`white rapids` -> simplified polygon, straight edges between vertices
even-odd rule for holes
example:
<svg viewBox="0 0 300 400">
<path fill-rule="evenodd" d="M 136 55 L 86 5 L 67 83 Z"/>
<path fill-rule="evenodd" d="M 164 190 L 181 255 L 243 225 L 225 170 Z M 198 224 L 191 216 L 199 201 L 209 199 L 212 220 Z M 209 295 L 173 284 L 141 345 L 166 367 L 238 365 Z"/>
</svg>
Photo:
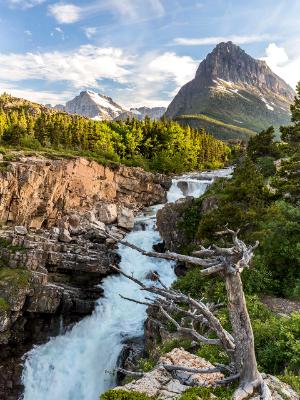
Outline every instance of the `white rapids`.
<svg viewBox="0 0 300 400">
<path fill-rule="evenodd" d="M 98 400 L 100 394 L 115 385 L 115 378 L 111 371 L 115 368 L 125 339 L 141 336 L 143 332 L 143 326 L 146 316 L 145 306 L 123 300 L 119 294 L 130 298 L 143 299 L 143 294 L 134 283 L 122 276 L 113 275 L 104 279 L 102 287 L 106 296 L 99 299 L 92 315 L 85 318 L 64 334 L 50 339 L 46 344 L 35 347 L 27 354 L 22 379 L 24 386 L 23 400 Z M 173 268 L 173 263 L 169 261 L 149 258 L 127 247 L 119 246 L 119 253 L 121 257 L 120 268 L 128 274 L 134 273 L 134 276 L 143 281 L 149 271 L 157 271 L 162 281 L 169 286 L 176 279 Z M 203 194 L 207 187 L 216 176 L 227 176 L 231 173 L 231 169 L 225 169 L 203 174 L 189 174 L 173 179 L 173 183 L 168 193 L 168 201 L 173 202 L 187 195 L 197 197 Z M 150 251 L 153 245 L 161 240 L 155 227 L 157 210 L 162 206 L 155 206 L 148 209 L 141 215 L 136 218 L 136 226 L 144 225 L 145 230 L 135 230 L 126 235 L 126 240 Z M 183 191 L 178 186 L 178 181 L 185 182 Z"/>
</svg>

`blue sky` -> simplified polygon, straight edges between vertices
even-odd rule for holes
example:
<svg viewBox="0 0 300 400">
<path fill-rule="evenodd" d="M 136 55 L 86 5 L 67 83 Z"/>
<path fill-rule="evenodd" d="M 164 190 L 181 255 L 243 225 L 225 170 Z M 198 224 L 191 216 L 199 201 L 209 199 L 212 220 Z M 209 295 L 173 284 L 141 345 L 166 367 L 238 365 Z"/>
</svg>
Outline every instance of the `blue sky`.
<svg viewBox="0 0 300 400">
<path fill-rule="evenodd" d="M 84 0 L 0 0 L 0 92 L 7 91 L 15 95 L 44 103 L 63 103 L 85 89 L 91 89 L 108 95 L 125 107 L 144 105 L 167 105 L 182 85 L 193 78 L 198 64 L 218 42 L 231 40 L 240 45 L 252 56 L 265 59 L 272 69 L 293 86 L 300 80 L 300 0 L 253 0 L 248 2 L 240 0 Z"/>
</svg>

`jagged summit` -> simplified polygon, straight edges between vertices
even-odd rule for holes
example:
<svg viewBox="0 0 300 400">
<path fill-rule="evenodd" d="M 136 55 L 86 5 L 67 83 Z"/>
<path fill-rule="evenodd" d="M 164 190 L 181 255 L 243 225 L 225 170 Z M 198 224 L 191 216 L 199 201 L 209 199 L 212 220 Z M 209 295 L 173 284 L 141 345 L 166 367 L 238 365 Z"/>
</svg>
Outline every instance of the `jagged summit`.
<svg viewBox="0 0 300 400">
<path fill-rule="evenodd" d="M 80 94 L 73 99 L 67 102 L 65 106 L 59 105 L 55 106 L 54 108 L 65 111 L 72 114 L 77 114 L 85 116 L 91 118 L 99 120 L 112 120 L 125 111 L 121 106 L 116 103 L 109 97 L 99 93 L 90 90 L 80 91 Z"/>
<path fill-rule="evenodd" d="M 289 107 L 294 97 L 294 91 L 286 82 L 275 74 L 264 61 L 253 58 L 241 48 L 230 41 L 219 43 L 199 65 L 194 79 L 182 87 L 169 106 L 166 112 L 166 118 L 176 118 L 182 120 L 181 116 L 185 116 L 183 123 L 189 123 L 194 126 L 205 127 L 220 137 L 227 138 L 224 132 L 228 132 L 228 128 L 224 124 L 237 126 L 236 134 L 230 136 L 238 137 L 238 128 L 245 128 L 253 132 L 257 132 L 271 125 L 279 126 L 289 122 Z M 213 120 L 210 125 L 207 120 L 207 116 Z M 193 118 L 185 118 L 193 114 Z M 245 139 L 246 132 L 242 135 Z M 201 116 L 205 115 L 205 121 Z M 195 115 L 198 118 L 196 122 Z"/>
</svg>

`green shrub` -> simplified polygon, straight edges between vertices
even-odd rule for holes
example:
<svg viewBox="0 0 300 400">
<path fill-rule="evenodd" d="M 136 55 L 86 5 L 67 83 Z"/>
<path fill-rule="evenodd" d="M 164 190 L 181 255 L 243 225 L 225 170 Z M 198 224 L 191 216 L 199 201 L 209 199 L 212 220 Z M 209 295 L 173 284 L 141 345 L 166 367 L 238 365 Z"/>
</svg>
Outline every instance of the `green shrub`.
<svg viewBox="0 0 300 400">
<path fill-rule="evenodd" d="M 272 157 L 267 156 L 265 157 L 261 157 L 257 158 L 256 163 L 260 172 L 262 173 L 264 177 L 269 177 L 274 175 L 276 171 L 276 169 L 274 163 L 275 159 Z"/>
<path fill-rule="evenodd" d="M 211 399 L 220 400 L 231 400 L 232 398 L 233 393 L 235 389 L 235 386 L 233 386 L 229 388 L 219 387 L 215 388 L 203 387 L 197 387 L 191 388 L 185 391 L 182 395 L 179 400 L 213 400 Z"/>
<path fill-rule="evenodd" d="M 228 355 L 226 353 L 221 347 L 214 345 L 204 345 L 197 351 L 197 355 L 205 359 L 213 364 L 216 363 L 228 363 L 229 361 Z"/>
<path fill-rule="evenodd" d="M 0 312 L 4 312 L 9 311 L 10 308 L 8 303 L 7 302 L 4 298 L 0 297 Z"/>
<path fill-rule="evenodd" d="M 143 359 L 139 359 L 138 364 L 138 370 L 145 372 L 151 371 L 154 368 L 156 364 L 154 360 L 145 358 L 141 358 Z"/>
<path fill-rule="evenodd" d="M 154 397 L 150 397 L 142 393 L 136 392 L 131 391 L 131 392 L 125 390 L 119 389 L 121 390 L 110 390 L 104 393 L 100 396 L 100 400 L 154 400 Z"/>
<path fill-rule="evenodd" d="M 179 339 L 174 339 L 166 341 L 160 346 L 160 351 L 163 355 L 164 354 L 171 352 L 173 349 L 178 348 L 182 348 L 185 350 L 189 350 L 193 348 L 192 341 L 188 339 L 181 338 Z"/>
<path fill-rule="evenodd" d="M 28 135 L 26 135 L 20 139 L 20 146 L 26 148 L 32 149 L 34 150 L 38 150 L 42 147 L 40 143 L 37 139 L 32 136 Z"/>
<path fill-rule="evenodd" d="M 300 395 L 300 376 L 290 375 L 281 375 L 277 377 L 282 381 L 288 384 Z"/>
<path fill-rule="evenodd" d="M 19 288 L 26 287 L 28 284 L 30 276 L 30 272 L 28 270 L 17 268 L 15 269 L 3 267 L 1 268 L 0 269 L 0 288 L 2 283 L 8 282 L 15 288 Z"/>
</svg>

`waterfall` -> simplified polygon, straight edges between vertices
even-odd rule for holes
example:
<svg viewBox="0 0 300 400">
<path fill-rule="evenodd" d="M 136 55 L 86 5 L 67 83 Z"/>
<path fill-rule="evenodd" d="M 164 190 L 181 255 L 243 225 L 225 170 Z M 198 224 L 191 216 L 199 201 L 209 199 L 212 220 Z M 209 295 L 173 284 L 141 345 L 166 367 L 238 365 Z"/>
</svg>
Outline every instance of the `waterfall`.
<svg viewBox="0 0 300 400">
<path fill-rule="evenodd" d="M 142 300 L 144 295 L 133 282 L 120 275 L 114 275 L 104 279 L 102 286 L 104 290 L 105 296 L 100 298 L 92 315 L 85 318 L 64 334 L 50 339 L 46 344 L 34 347 L 27 355 L 22 378 L 24 386 L 23 400 L 51 400 L 55 399 L 68 400 L 98 400 L 101 393 L 114 386 L 115 378 L 111 372 L 115 367 L 125 339 L 139 336 L 143 334 L 143 326 L 146 316 L 146 307 L 122 299 L 120 295 Z M 133 273 L 138 279 L 145 281 L 147 274 L 151 271 L 157 271 L 162 281 L 169 286 L 176 279 L 173 268 L 173 262 L 146 257 L 132 249 L 120 245 L 118 251 L 121 257 L 120 268 L 129 274 Z M 172 185 L 168 193 L 168 201 L 172 202 L 184 196 L 200 196 L 216 176 L 225 176 L 231 173 L 230 168 L 205 174 L 192 174 L 174 178 Z M 163 205 L 151 207 L 136 218 L 136 229 L 126 236 L 126 240 L 147 250 L 151 250 L 153 245 L 160 241 L 159 234 L 155 228 L 157 210 Z M 145 230 L 138 230 L 142 223 Z"/>
</svg>

